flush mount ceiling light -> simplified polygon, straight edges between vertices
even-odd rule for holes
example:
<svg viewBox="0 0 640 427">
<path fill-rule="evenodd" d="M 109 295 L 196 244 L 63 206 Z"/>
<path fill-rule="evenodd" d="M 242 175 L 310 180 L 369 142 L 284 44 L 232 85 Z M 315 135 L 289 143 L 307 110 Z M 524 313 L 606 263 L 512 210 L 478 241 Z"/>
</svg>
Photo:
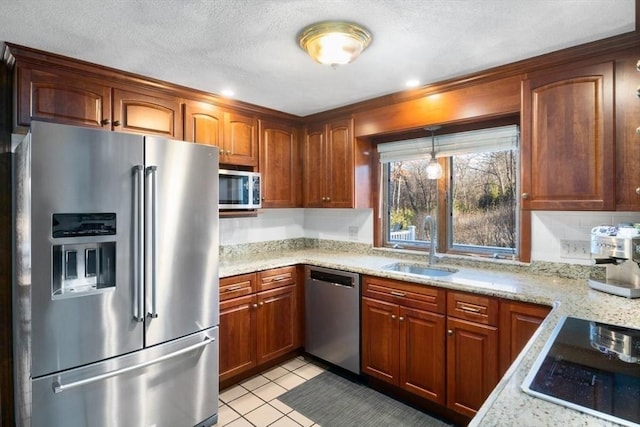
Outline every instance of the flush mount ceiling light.
<svg viewBox="0 0 640 427">
<path fill-rule="evenodd" d="M 316 62 L 327 65 L 336 66 L 350 63 L 360 55 L 368 46 L 371 43 L 372 37 L 369 31 L 362 27 L 354 23 L 338 21 L 325 21 L 310 25 L 302 30 L 297 37 L 300 47 L 308 53 Z"/>
<path fill-rule="evenodd" d="M 424 128 L 428 131 L 431 131 L 432 135 L 432 143 L 431 158 L 428 165 L 426 170 L 428 179 L 437 179 L 441 178 L 443 173 L 442 168 L 435 156 L 435 150 L 434 146 L 435 142 L 435 131 L 441 128 L 441 126 L 433 126 Z"/>
</svg>

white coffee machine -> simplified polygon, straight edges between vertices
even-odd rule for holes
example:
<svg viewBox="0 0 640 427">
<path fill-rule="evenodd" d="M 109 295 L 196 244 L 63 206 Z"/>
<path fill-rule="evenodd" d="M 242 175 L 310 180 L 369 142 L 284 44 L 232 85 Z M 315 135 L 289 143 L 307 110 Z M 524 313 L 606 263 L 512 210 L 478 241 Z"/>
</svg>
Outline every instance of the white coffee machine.
<svg viewBox="0 0 640 427">
<path fill-rule="evenodd" d="M 637 229 L 633 227 L 598 226 L 593 228 L 591 232 L 590 252 L 595 264 L 606 264 L 606 280 L 589 279 L 588 283 L 591 288 L 613 294 L 630 298 L 640 297 L 640 235 Z"/>
</svg>

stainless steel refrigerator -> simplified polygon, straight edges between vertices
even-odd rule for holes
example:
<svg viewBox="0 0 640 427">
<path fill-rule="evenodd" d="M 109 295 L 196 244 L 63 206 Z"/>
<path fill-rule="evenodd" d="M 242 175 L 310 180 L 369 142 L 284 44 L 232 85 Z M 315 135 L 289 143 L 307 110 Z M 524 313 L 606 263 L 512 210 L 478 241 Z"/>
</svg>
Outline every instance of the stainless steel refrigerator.
<svg viewBox="0 0 640 427">
<path fill-rule="evenodd" d="M 15 206 L 14 343 L 16 418 L 17 426 L 78 427 L 129 426 L 142 427 L 212 426 L 217 420 L 218 390 L 218 148 L 159 138 L 32 121 L 30 132 L 15 152 Z"/>
</svg>

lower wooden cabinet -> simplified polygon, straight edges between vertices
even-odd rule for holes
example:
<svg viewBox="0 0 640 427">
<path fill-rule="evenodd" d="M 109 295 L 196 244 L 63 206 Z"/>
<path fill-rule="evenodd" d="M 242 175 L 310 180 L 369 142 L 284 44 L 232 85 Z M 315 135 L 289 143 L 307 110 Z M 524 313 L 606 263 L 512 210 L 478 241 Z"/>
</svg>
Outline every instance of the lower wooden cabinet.
<svg viewBox="0 0 640 427">
<path fill-rule="evenodd" d="M 468 416 L 473 417 L 499 380 L 498 371 L 498 330 L 499 300 L 487 296 L 451 291 L 447 292 L 447 407 Z"/>
<path fill-rule="evenodd" d="M 452 409 L 472 418 L 498 382 L 498 332 L 497 327 L 463 320 L 448 316 L 447 321 L 447 406 Z"/>
<path fill-rule="evenodd" d="M 506 300 L 502 300 L 500 306 L 499 330 L 500 338 L 499 373 L 501 377 L 504 374 L 531 338 L 550 311 L 550 307 Z"/>
<path fill-rule="evenodd" d="M 363 374 L 386 382 L 430 400 L 468 417 L 473 417 L 511 364 L 550 311 L 549 307 L 501 299 L 472 293 L 453 291 L 400 281 L 367 276 L 363 276 L 362 291 L 362 368 Z"/>
<path fill-rule="evenodd" d="M 395 385 L 427 399 L 443 404 L 445 397 L 445 318 L 444 314 L 427 310 L 426 307 L 444 308 L 444 291 L 423 286 L 390 280 L 371 277 L 365 277 L 363 281 L 362 320 L 362 367 L 363 373 Z"/>
<path fill-rule="evenodd" d="M 294 350 L 300 346 L 298 329 L 299 317 L 297 307 L 297 295 L 296 266 L 224 278 L 220 280 L 220 328 L 219 373 L 221 382 L 241 374 Z"/>
</svg>

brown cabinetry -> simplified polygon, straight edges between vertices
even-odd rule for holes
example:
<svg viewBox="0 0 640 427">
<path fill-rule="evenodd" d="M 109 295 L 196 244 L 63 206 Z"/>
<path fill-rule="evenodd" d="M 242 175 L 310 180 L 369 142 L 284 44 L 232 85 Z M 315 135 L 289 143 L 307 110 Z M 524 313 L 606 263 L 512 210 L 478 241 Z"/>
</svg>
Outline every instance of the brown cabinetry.
<svg viewBox="0 0 640 427">
<path fill-rule="evenodd" d="M 488 297 L 457 292 L 447 292 L 447 406 L 452 409 L 472 418 L 498 382 L 498 314 L 499 304 L 498 300 Z"/>
<path fill-rule="evenodd" d="M 260 149 L 259 168 L 262 178 L 262 208 L 284 208 L 301 206 L 300 196 L 301 190 L 301 180 L 298 133 L 296 128 L 288 124 L 260 120 L 260 136 L 259 145 Z"/>
<path fill-rule="evenodd" d="M 219 147 L 219 163 L 223 165 L 258 166 L 257 120 L 255 116 L 226 110 L 209 103 L 190 100 L 185 100 L 184 119 L 184 137 L 187 141 Z"/>
<path fill-rule="evenodd" d="M 340 119 L 324 124 L 316 124 L 308 126 L 305 132 L 303 155 L 303 207 L 310 207 L 351 208 L 371 206 L 370 193 L 370 147 L 366 142 L 353 140 L 353 119 Z"/>
<path fill-rule="evenodd" d="M 426 286 L 373 277 L 363 277 L 362 317 L 362 367 L 363 373 L 398 386 L 415 394 L 441 404 L 445 402 L 445 291 Z"/>
<path fill-rule="evenodd" d="M 299 317 L 297 307 L 297 275 L 295 266 L 281 268 L 220 279 L 220 382 L 224 381 L 239 375 L 288 353 L 300 347 L 299 330 Z"/>
<path fill-rule="evenodd" d="M 614 86 L 613 61 L 592 65 L 580 65 L 532 73 L 523 82 L 522 127 L 522 170 L 521 175 L 522 203 L 523 209 L 590 210 L 606 210 L 615 208 L 615 189 Z"/>
<path fill-rule="evenodd" d="M 27 64 L 20 64 L 16 67 L 17 79 L 17 97 L 16 101 L 17 125 L 28 127 L 33 119 L 75 125 L 166 136 L 170 138 L 182 139 L 182 124 L 181 103 L 179 98 L 149 89 L 123 86 L 115 87 L 103 83 L 96 79 L 77 73 Z"/>
<path fill-rule="evenodd" d="M 640 95 L 637 91 L 640 87 L 640 71 L 636 67 L 640 56 L 637 49 L 633 49 L 616 61 L 615 68 L 615 75 L 616 95 L 615 99 L 616 131 L 616 210 L 640 211 L 640 174 L 638 174 L 638 166 L 640 162 Z"/>
<path fill-rule="evenodd" d="M 538 328 L 550 311 L 550 307 L 506 300 L 502 300 L 500 304 L 499 327 L 500 340 L 499 373 L 501 377 L 506 371 L 522 350 Z"/>
</svg>

